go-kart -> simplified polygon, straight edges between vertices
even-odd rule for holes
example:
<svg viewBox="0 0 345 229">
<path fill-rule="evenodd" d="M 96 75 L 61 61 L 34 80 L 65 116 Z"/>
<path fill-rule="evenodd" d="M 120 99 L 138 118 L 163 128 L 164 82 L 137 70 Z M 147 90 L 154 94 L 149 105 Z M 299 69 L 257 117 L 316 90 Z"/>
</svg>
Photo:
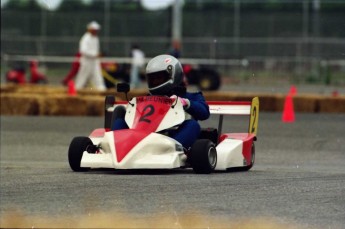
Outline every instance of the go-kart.
<svg viewBox="0 0 345 229">
<path fill-rule="evenodd" d="M 254 144 L 258 127 L 259 101 L 256 96 L 251 102 L 208 102 L 211 115 L 219 115 L 219 123 L 218 128 L 212 128 L 202 129 L 199 139 L 187 150 L 178 142 L 166 134 L 168 129 L 175 128 L 188 118 L 180 100 L 162 96 L 145 96 L 135 97 L 127 101 L 115 101 L 114 96 L 106 96 L 105 103 L 105 121 L 104 128 L 95 129 L 88 137 L 75 137 L 70 144 L 68 154 L 69 163 L 72 170 L 78 172 L 96 168 L 131 169 L 163 169 L 192 168 L 196 173 L 207 174 L 217 170 L 224 170 L 234 169 L 247 171 L 254 165 L 255 157 L 255 149 Z M 248 133 L 222 133 L 223 115 L 250 115 L 249 129 Z M 112 123 L 119 117 L 123 117 L 129 128 L 111 131 Z M 127 93 L 129 89 L 128 84 L 118 84 L 118 91 Z"/>
</svg>

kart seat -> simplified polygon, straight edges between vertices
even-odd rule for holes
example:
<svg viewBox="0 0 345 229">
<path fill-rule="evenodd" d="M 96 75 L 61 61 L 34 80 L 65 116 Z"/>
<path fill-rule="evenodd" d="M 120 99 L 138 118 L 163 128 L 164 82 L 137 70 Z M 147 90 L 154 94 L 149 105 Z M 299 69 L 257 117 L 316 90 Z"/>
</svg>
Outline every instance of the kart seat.
<svg viewBox="0 0 345 229">
<path fill-rule="evenodd" d="M 202 128 L 199 136 L 199 139 L 208 139 L 212 141 L 213 143 L 217 144 L 218 142 L 218 130 L 215 128 Z"/>
</svg>

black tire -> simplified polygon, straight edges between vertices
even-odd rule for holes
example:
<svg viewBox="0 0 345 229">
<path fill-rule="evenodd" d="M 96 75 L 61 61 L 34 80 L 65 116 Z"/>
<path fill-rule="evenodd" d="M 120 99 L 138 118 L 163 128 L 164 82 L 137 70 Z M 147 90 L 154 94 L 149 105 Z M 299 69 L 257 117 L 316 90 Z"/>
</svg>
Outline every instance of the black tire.
<svg viewBox="0 0 345 229">
<path fill-rule="evenodd" d="M 106 129 L 110 129 L 111 127 L 112 113 L 107 111 L 107 109 L 113 106 L 115 102 L 115 97 L 111 95 L 107 95 L 105 98 L 105 105 L 104 110 L 105 108 L 104 119 L 104 128 Z"/>
<path fill-rule="evenodd" d="M 120 118 L 124 119 L 125 117 L 126 112 L 126 108 L 124 106 L 120 105 L 118 106 L 117 106 L 114 110 L 112 114 L 111 121 L 111 127 L 109 128 L 113 127 L 113 123 L 114 123 L 116 119 Z"/>
<path fill-rule="evenodd" d="M 78 172 L 82 172 L 87 171 L 91 168 L 81 168 L 80 165 L 82 156 L 84 151 L 86 151 L 89 146 L 93 146 L 93 144 L 90 138 L 86 137 L 76 137 L 71 141 L 68 152 L 68 156 L 69 164 L 72 170 Z"/>
<path fill-rule="evenodd" d="M 198 85 L 199 80 L 200 76 L 199 76 L 200 74 L 199 70 L 193 69 L 191 69 L 186 75 L 187 81 L 188 79 L 188 84 L 193 85 Z"/>
<path fill-rule="evenodd" d="M 208 174 L 214 171 L 215 168 L 217 163 L 217 154 L 215 146 L 215 144 L 211 141 L 207 139 L 198 139 L 193 145 L 190 152 L 189 153 L 189 159 L 192 167 L 195 173 L 202 174 Z"/>
<path fill-rule="evenodd" d="M 198 81 L 198 86 L 200 90 L 218 90 L 220 87 L 221 83 L 219 74 L 215 71 L 211 69 L 201 69 L 200 71 L 200 75 Z"/>
</svg>

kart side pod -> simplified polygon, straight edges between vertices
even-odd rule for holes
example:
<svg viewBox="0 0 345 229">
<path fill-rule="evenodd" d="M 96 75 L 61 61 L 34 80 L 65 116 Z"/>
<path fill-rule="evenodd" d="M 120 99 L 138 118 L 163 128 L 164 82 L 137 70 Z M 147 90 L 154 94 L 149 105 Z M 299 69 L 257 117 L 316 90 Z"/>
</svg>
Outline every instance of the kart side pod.
<svg viewBox="0 0 345 229">
<path fill-rule="evenodd" d="M 218 136 L 217 155 L 218 159 L 217 163 L 216 170 L 242 170 L 247 171 L 253 167 L 255 160 L 255 147 L 254 142 L 256 139 L 258 129 L 259 113 L 259 101 L 258 97 L 254 97 L 251 102 L 235 101 L 209 101 L 208 103 L 211 115 L 219 115 L 218 128 Z M 222 133 L 223 121 L 224 115 L 241 115 L 249 116 L 248 133 Z"/>
</svg>

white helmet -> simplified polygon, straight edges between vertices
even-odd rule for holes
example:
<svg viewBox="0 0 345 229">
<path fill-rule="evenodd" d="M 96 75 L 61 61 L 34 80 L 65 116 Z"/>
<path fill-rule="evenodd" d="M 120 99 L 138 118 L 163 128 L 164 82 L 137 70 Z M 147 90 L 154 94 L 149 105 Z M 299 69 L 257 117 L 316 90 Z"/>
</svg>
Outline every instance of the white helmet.
<svg viewBox="0 0 345 229">
<path fill-rule="evenodd" d="M 184 75 L 181 63 L 174 57 L 170 55 L 159 55 L 150 60 L 147 65 L 146 70 L 146 77 L 148 84 L 148 88 L 151 94 L 156 95 L 168 95 L 171 91 L 182 83 Z"/>
</svg>

